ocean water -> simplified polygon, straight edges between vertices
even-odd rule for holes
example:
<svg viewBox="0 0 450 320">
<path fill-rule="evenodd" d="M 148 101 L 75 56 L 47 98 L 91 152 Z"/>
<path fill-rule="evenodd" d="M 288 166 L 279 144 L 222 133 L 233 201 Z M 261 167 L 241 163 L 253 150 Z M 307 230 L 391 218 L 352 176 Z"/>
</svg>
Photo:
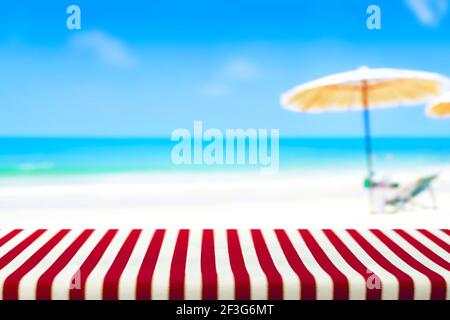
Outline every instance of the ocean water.
<svg viewBox="0 0 450 320">
<path fill-rule="evenodd" d="M 76 174 L 151 172 L 173 172 L 196 171 L 258 170 L 262 165 L 175 165 L 171 159 L 171 150 L 176 143 L 167 138 L 0 138 L 0 176 L 23 176 Z M 279 144 L 279 171 L 298 170 L 332 170 L 365 169 L 364 139 L 360 138 L 281 138 Z M 445 167 L 450 165 L 450 138 L 374 138 L 373 143 L 375 168 L 421 167 Z"/>
</svg>

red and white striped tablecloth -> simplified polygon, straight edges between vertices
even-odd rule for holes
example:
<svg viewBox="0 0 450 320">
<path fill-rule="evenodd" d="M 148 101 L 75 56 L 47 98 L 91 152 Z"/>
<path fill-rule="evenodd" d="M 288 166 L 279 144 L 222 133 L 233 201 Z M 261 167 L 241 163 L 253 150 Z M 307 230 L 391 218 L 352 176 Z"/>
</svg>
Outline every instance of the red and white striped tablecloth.
<svg viewBox="0 0 450 320">
<path fill-rule="evenodd" d="M 444 230 L 186 230 L 67 230 L 18 230 L 0 230 L 0 299 L 450 299 L 450 230 Z"/>
</svg>

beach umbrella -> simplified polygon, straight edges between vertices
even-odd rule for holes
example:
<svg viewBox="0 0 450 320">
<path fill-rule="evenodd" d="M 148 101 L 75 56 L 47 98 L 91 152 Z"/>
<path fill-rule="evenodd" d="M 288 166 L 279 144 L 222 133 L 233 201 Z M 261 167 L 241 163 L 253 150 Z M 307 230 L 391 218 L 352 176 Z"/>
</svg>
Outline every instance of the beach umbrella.
<svg viewBox="0 0 450 320">
<path fill-rule="evenodd" d="M 450 92 L 448 92 L 432 101 L 427 107 L 426 110 L 426 114 L 431 117 L 449 117 L 450 115 Z"/>
<path fill-rule="evenodd" d="M 284 108 L 292 111 L 317 113 L 333 111 L 361 110 L 363 114 L 365 133 L 365 145 L 368 179 L 373 176 L 372 152 L 369 109 L 415 105 L 426 102 L 442 93 L 449 86 L 450 80 L 443 76 L 435 73 L 396 69 L 379 68 L 375 69 L 362 67 L 356 70 L 327 76 L 295 87 L 281 96 L 281 103 Z"/>
</svg>

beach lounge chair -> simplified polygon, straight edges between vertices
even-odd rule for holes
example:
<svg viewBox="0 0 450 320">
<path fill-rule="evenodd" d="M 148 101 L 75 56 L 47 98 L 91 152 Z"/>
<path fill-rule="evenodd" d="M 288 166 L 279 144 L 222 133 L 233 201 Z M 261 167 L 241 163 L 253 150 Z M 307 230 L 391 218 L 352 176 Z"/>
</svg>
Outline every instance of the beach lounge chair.
<svg viewBox="0 0 450 320">
<path fill-rule="evenodd" d="M 413 208 L 430 209 L 436 209 L 436 204 L 435 197 L 432 186 L 432 182 L 439 176 L 437 174 L 420 178 L 412 183 L 398 189 L 398 191 L 384 201 L 384 206 L 392 208 L 392 211 L 395 212 L 405 209 L 409 206 Z M 432 206 L 425 206 L 416 202 L 416 197 L 426 191 L 430 192 L 429 193 L 432 201 Z"/>
</svg>

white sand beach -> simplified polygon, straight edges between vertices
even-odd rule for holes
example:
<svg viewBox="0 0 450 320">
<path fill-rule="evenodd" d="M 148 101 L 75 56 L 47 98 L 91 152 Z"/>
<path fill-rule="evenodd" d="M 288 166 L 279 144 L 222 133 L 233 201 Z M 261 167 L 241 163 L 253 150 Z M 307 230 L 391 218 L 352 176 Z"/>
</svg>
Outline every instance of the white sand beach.
<svg viewBox="0 0 450 320">
<path fill-rule="evenodd" d="M 369 213 L 368 192 L 362 188 L 364 172 L 354 171 L 320 173 L 294 171 L 267 176 L 256 173 L 167 173 L 92 175 L 76 176 L 4 178 L 0 180 L 0 219 L 2 227 L 77 227 L 166 228 L 357 228 L 450 228 L 450 171 L 442 171 L 434 186 L 438 206 L 436 210 L 430 209 L 405 210 L 397 213 Z M 415 172 L 405 171 L 390 175 L 392 179 L 407 183 L 422 175 L 434 171 Z M 430 195 L 425 193 L 416 199 L 424 205 L 431 205 Z"/>
</svg>

